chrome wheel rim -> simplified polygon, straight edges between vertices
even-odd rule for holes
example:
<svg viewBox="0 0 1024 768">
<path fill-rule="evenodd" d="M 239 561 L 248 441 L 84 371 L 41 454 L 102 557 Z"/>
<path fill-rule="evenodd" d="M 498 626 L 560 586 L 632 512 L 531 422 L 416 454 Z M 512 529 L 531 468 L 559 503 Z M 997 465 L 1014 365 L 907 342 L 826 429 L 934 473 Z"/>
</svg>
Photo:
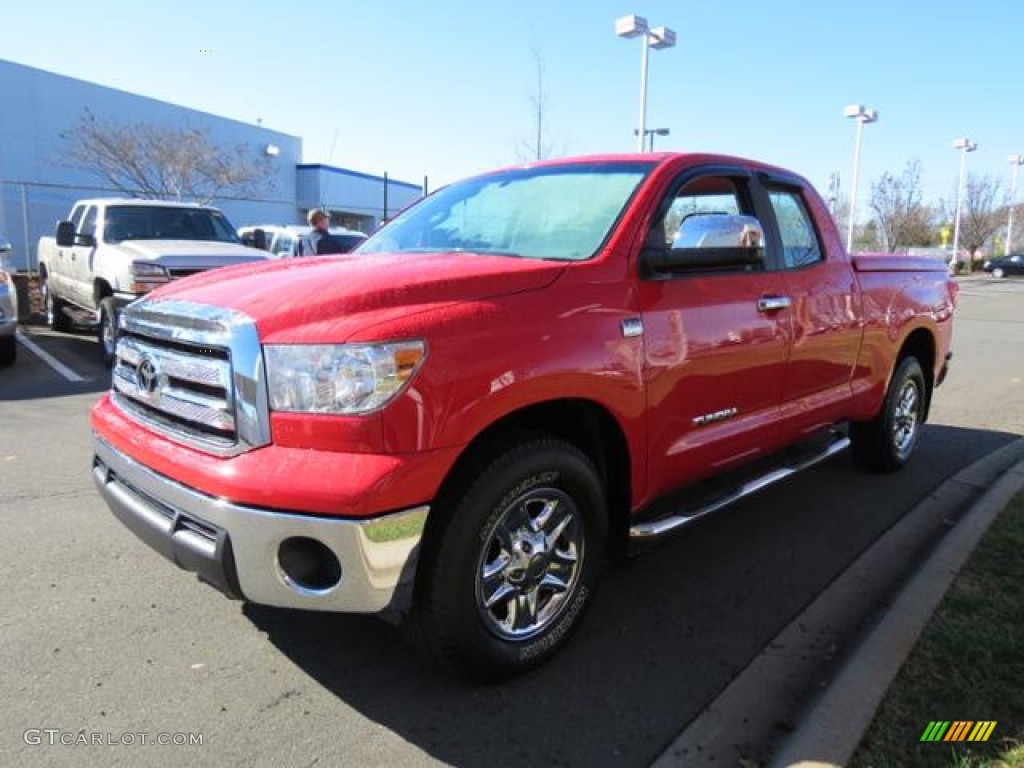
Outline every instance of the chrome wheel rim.
<svg viewBox="0 0 1024 768">
<path fill-rule="evenodd" d="M 905 382 L 898 395 L 895 405 L 892 431 L 894 448 L 899 458 L 906 458 L 910 453 L 915 443 L 918 431 L 920 411 L 920 391 L 916 382 L 911 380 Z"/>
<path fill-rule="evenodd" d="M 574 502 L 566 493 L 554 488 L 537 488 L 518 498 L 505 508 L 482 540 L 484 544 L 477 564 L 475 590 L 478 613 L 489 632 L 504 640 L 525 640 L 545 630 L 560 616 L 574 593 L 580 577 L 584 553 L 584 532 L 581 516 Z"/>
</svg>

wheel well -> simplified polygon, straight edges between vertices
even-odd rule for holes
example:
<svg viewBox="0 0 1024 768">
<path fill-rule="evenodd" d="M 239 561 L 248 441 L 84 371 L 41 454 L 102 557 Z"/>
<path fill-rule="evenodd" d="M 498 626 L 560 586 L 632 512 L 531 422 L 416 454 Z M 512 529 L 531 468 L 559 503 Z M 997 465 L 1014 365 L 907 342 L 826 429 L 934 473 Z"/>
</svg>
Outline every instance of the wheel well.
<svg viewBox="0 0 1024 768">
<path fill-rule="evenodd" d="M 428 546 L 430 531 L 441 527 L 434 512 L 444 515 L 453 508 L 455 495 L 492 460 L 515 442 L 542 436 L 559 438 L 573 445 L 585 454 L 596 466 L 604 486 L 609 518 L 609 553 L 617 557 L 624 553 L 627 542 L 631 494 L 630 457 L 624 433 L 610 412 L 593 401 L 567 399 L 540 403 L 511 413 L 489 426 L 467 445 L 444 480 L 438 492 L 432 512 L 433 526 L 429 522 L 424 545 Z"/>
<path fill-rule="evenodd" d="M 95 303 L 97 307 L 102 299 L 113 295 L 113 290 L 109 284 L 104 279 L 97 279 L 94 281 L 93 294 Z"/>
<path fill-rule="evenodd" d="M 897 364 L 907 357 L 915 357 L 920 363 L 925 379 L 926 386 L 925 419 L 928 415 L 934 384 L 934 373 L 936 365 L 936 347 L 933 335 L 925 329 L 917 329 L 907 337 L 900 350 L 896 363 Z"/>
</svg>

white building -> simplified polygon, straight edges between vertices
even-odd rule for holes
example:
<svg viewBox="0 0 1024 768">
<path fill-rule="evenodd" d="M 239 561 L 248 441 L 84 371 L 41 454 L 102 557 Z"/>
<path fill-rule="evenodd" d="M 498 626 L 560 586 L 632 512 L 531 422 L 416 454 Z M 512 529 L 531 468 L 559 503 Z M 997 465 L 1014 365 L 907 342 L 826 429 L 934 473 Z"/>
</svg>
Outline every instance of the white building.
<svg viewBox="0 0 1024 768">
<path fill-rule="evenodd" d="M 14 244 L 13 265 L 17 270 L 35 268 L 35 244 L 40 236 L 53 234 L 56 221 L 67 215 L 75 199 L 123 194 L 97 176 L 67 164 L 68 142 L 61 134 L 74 130 L 87 108 L 92 114 L 123 124 L 138 123 L 207 130 L 211 140 L 228 149 L 245 144 L 268 158 L 271 170 L 259 198 L 222 197 L 212 201 L 235 225 L 303 223 L 310 207 L 326 207 L 331 213 L 332 223 L 370 232 L 379 222 L 423 195 L 418 185 L 319 164 L 302 164 L 302 141 L 299 137 L 6 61 L 0 59 L 0 232 Z"/>
</svg>

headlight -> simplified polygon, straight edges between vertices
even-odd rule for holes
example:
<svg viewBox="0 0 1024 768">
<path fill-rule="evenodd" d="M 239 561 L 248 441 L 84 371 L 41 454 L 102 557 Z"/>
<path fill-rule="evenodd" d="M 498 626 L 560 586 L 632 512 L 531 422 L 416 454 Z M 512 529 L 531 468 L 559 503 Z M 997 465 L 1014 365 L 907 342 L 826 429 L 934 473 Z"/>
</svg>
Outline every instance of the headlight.
<svg viewBox="0 0 1024 768">
<path fill-rule="evenodd" d="M 264 352 L 268 378 L 270 407 L 276 411 L 346 414 L 362 414 L 382 407 L 399 394 L 416 372 L 426 355 L 426 345 L 422 340 L 372 344 L 314 345 L 265 345 Z"/>
<path fill-rule="evenodd" d="M 164 267 L 160 265 L 147 262 L 132 262 L 132 280 L 131 291 L 137 293 L 142 293 L 151 290 L 155 284 L 161 284 L 169 281 L 169 277 L 168 273 Z"/>
</svg>

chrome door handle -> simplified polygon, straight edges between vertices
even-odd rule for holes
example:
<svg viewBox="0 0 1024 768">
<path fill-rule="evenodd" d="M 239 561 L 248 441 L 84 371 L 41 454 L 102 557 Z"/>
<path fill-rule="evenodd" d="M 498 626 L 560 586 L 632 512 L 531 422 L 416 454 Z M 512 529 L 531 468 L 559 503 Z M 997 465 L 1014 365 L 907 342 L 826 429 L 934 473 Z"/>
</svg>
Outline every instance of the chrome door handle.
<svg viewBox="0 0 1024 768">
<path fill-rule="evenodd" d="M 791 307 L 791 298 L 784 296 L 765 296 L 758 299 L 758 310 L 761 312 L 770 312 L 785 309 Z"/>
</svg>

